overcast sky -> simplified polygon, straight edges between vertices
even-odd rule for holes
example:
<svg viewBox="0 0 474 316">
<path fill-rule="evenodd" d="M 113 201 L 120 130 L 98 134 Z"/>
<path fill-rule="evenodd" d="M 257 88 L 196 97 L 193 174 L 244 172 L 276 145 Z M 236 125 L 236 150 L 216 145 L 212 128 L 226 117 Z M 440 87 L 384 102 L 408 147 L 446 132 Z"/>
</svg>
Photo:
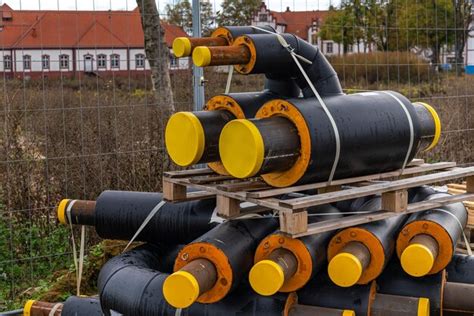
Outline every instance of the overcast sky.
<svg viewBox="0 0 474 316">
<path fill-rule="evenodd" d="M 106 10 L 110 9 L 119 10 L 130 10 L 136 7 L 136 0 L 0 0 L 0 4 L 6 3 L 14 9 L 35 9 L 55 10 L 59 9 L 64 10 Z M 265 2 L 270 9 L 277 11 L 284 11 L 288 5 L 293 11 L 326 9 L 330 3 L 335 3 L 339 0 L 266 0 Z M 156 0 L 160 11 L 163 12 L 165 5 L 169 3 L 173 4 L 180 0 Z M 210 0 L 216 10 L 219 10 L 219 7 L 222 0 Z"/>
</svg>

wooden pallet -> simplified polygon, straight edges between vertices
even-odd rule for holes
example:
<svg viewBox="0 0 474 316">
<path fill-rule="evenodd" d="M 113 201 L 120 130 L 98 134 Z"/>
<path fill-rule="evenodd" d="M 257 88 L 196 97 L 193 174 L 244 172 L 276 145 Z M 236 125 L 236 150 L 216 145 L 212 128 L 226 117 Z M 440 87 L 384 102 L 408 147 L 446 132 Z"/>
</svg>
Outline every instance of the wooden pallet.
<svg viewBox="0 0 474 316">
<path fill-rule="evenodd" d="M 447 184 L 448 190 L 449 193 L 457 195 L 458 194 L 465 194 L 466 192 L 467 183 L 465 182 L 464 182 L 460 184 L 454 183 Z M 474 229 L 474 202 L 472 201 L 463 201 L 465 205 L 468 212 L 468 220 L 467 225 L 472 229 Z"/>
<path fill-rule="evenodd" d="M 407 214 L 441 206 L 447 204 L 462 201 L 474 201 L 474 167 L 458 168 L 454 162 L 425 163 L 422 159 L 414 159 L 403 171 L 399 170 L 388 172 L 350 178 L 335 180 L 328 186 L 327 182 L 314 183 L 283 188 L 276 188 L 270 187 L 259 178 L 237 179 L 227 176 L 217 175 L 207 168 L 170 172 L 165 172 L 163 180 L 163 189 L 164 199 L 173 202 L 204 198 L 216 195 L 218 214 L 223 217 L 233 219 L 249 212 L 240 208 L 241 202 L 249 202 L 259 206 L 252 208 L 252 212 L 271 209 L 279 211 L 280 229 L 294 237 L 298 237 L 352 226 L 383 219 L 402 214 Z M 370 195 L 380 194 L 382 198 L 383 211 L 367 214 L 353 215 L 335 220 L 329 220 L 308 224 L 308 214 L 307 209 L 313 206 L 336 202 Z M 462 179 L 467 178 L 466 192 L 462 194 L 409 204 L 407 190 L 418 186 Z M 318 194 L 297 197 L 290 199 L 282 200 L 278 197 L 284 194 L 301 192 L 308 190 L 317 190 Z M 197 192 L 187 193 L 187 188 L 195 188 Z M 345 188 L 341 189 L 344 184 Z"/>
</svg>

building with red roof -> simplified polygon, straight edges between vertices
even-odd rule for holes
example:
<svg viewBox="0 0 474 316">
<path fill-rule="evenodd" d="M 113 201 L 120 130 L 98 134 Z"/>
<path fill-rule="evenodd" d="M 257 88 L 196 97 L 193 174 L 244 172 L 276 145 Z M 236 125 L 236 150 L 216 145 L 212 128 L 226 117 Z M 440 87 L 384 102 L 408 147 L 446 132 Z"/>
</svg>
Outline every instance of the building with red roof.
<svg viewBox="0 0 474 316">
<path fill-rule="evenodd" d="M 318 35 L 321 26 L 329 12 L 328 10 L 306 11 L 291 11 L 288 6 L 284 12 L 280 12 L 269 10 L 264 2 L 262 2 L 258 10 L 254 15 L 252 21 L 252 25 L 258 26 L 269 25 L 275 28 L 278 32 L 294 34 L 314 45 L 318 46 L 325 55 L 337 55 L 343 53 L 343 46 L 331 40 L 322 40 Z M 364 50 L 363 43 L 361 43 L 358 48 L 348 47 L 348 52 Z"/>
<path fill-rule="evenodd" d="M 74 75 L 80 72 L 97 74 L 113 72 L 118 75 L 133 72 L 149 70 L 149 66 L 145 56 L 144 47 L 144 37 L 142 29 L 140 13 L 137 7 L 134 11 L 52 11 L 14 10 L 5 3 L 0 8 L 0 42 L 1 52 L 0 71 L 7 77 L 43 75 L 47 76 L 60 75 Z M 166 43 L 170 48 L 175 37 L 188 36 L 180 27 L 163 22 Z M 176 68 L 187 67 L 189 61 L 185 59 L 179 61 L 170 56 L 172 69 Z"/>
</svg>

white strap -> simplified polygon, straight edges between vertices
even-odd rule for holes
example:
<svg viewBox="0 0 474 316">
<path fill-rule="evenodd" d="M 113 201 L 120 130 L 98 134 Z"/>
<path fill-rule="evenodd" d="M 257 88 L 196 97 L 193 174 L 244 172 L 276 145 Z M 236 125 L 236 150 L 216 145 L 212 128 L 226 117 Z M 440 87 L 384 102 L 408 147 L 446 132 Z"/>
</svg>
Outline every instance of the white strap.
<svg viewBox="0 0 474 316">
<path fill-rule="evenodd" d="M 80 296 L 81 281 L 82 279 L 84 260 L 85 240 L 85 227 L 83 224 L 81 227 L 80 252 L 79 250 L 79 262 L 78 266 L 79 266 L 76 290 L 77 290 L 77 296 Z"/>
<path fill-rule="evenodd" d="M 472 256 L 472 252 L 469 241 L 464 231 L 464 228 L 462 224 L 458 218 L 452 213 L 442 209 L 440 209 L 436 208 L 438 209 L 433 209 L 433 211 L 437 211 L 445 213 L 451 216 L 455 219 L 459 226 L 461 230 L 463 239 L 464 239 L 465 244 L 467 252 L 469 256 Z"/>
<path fill-rule="evenodd" d="M 302 56 L 298 55 L 294 52 L 294 48 L 292 48 L 280 34 L 268 31 L 260 28 L 253 27 L 261 31 L 276 35 L 281 45 L 288 50 L 288 51 L 304 77 L 307 83 L 318 100 L 328 118 L 329 119 L 335 135 L 336 147 L 335 156 L 329 177 L 327 185 L 330 185 L 334 177 L 340 157 L 340 136 L 337 125 L 332 115 L 329 110 L 324 101 L 321 97 L 305 71 L 302 66 L 299 60 L 301 60 L 307 63 L 312 64 L 311 62 Z"/>
<path fill-rule="evenodd" d="M 410 140 L 409 145 L 402 168 L 400 170 L 400 176 L 402 175 L 408 163 L 408 160 L 413 147 L 414 141 L 414 130 L 413 121 L 409 112 L 404 103 L 397 97 L 391 93 L 387 91 L 380 91 L 390 96 L 396 100 L 400 105 L 404 111 L 406 115 L 409 124 L 410 132 Z"/>
<path fill-rule="evenodd" d="M 150 221 L 155 215 L 166 203 L 166 202 L 162 200 L 153 208 L 149 214 L 145 219 L 132 238 L 128 243 L 122 252 L 122 253 L 126 251 L 129 247 L 135 240 L 142 231 L 147 225 Z"/>
<path fill-rule="evenodd" d="M 234 69 L 233 65 L 230 65 L 229 67 L 227 81 L 225 90 L 225 94 L 228 94 L 230 91 L 231 84 L 233 76 Z"/>
<path fill-rule="evenodd" d="M 76 200 L 71 200 L 66 210 L 66 214 L 69 224 L 71 232 L 72 245 L 73 249 L 73 259 L 75 268 L 76 278 L 76 295 L 79 296 L 80 294 L 81 281 L 82 277 L 84 257 L 85 239 L 85 227 L 83 224 L 81 227 L 81 233 L 80 244 L 79 257 L 78 259 L 73 227 L 72 225 L 71 214 L 72 206 L 75 204 Z"/>
<path fill-rule="evenodd" d="M 50 311 L 48 315 L 51 316 L 55 316 L 56 311 L 61 307 L 63 306 L 63 303 L 57 303 L 57 305 L 56 303 Z"/>
</svg>

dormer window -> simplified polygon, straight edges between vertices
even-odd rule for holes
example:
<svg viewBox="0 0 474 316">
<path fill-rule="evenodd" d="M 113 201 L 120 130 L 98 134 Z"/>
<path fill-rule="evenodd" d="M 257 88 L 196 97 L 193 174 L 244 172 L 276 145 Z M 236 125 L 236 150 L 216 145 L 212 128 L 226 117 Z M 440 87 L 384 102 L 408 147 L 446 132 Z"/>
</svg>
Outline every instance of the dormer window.
<svg viewBox="0 0 474 316">
<path fill-rule="evenodd" d="M 259 14 L 259 21 L 262 22 L 267 22 L 268 20 L 268 14 L 264 13 L 266 14 Z"/>
<path fill-rule="evenodd" d="M 11 21 L 12 19 L 12 12 L 7 11 L 3 11 L 2 14 L 2 20 L 7 21 Z"/>
</svg>

